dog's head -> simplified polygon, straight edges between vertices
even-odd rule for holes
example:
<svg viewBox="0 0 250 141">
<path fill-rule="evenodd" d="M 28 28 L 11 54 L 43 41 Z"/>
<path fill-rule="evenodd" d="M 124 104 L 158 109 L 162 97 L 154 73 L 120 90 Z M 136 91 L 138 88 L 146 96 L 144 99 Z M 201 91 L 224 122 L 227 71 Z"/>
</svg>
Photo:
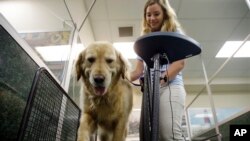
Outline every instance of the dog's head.
<svg viewBox="0 0 250 141">
<path fill-rule="evenodd" d="M 127 60 L 126 60 L 122 57 L 121 53 L 116 50 L 115 49 L 110 43 L 106 42 L 95 42 L 91 44 L 85 49 L 85 50 L 81 52 L 76 62 L 76 67 L 77 79 L 78 81 L 81 77 L 82 78 L 85 85 L 88 89 L 89 90 L 96 95 L 101 96 L 106 94 L 109 87 L 116 85 L 119 79 L 125 78 L 127 74 L 128 66 Z"/>
</svg>

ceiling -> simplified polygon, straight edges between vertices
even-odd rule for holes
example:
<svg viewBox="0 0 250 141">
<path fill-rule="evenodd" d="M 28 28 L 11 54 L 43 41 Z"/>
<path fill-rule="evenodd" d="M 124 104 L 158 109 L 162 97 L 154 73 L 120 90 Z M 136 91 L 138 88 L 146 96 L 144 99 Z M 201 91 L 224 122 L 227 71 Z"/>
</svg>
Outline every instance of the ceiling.
<svg viewBox="0 0 250 141">
<path fill-rule="evenodd" d="M 170 3 L 176 11 L 178 18 L 184 29 L 187 35 L 191 37 L 200 43 L 202 47 L 202 52 L 201 56 L 197 56 L 187 59 L 183 73 L 187 91 L 197 93 L 203 88 L 205 81 L 202 64 L 202 59 L 204 62 L 206 70 L 209 79 L 211 79 L 212 88 L 214 91 L 223 92 L 244 91 L 249 92 L 250 80 L 250 58 L 234 58 L 227 62 L 224 68 L 219 71 L 219 69 L 226 60 L 226 58 L 222 59 L 214 58 L 226 40 L 244 40 L 250 32 L 250 12 L 244 0 L 170 0 Z M 143 14 L 143 7 L 146 0 L 97 0 L 89 15 L 89 21 L 93 34 L 95 40 L 107 40 L 113 42 L 135 41 L 140 35 L 142 14 Z M 133 27 L 133 35 L 129 37 L 119 37 L 119 27 Z M 85 0 L 84 3 L 88 10 L 94 0 Z M 218 74 L 214 77 L 215 72 L 218 71 Z"/>
<path fill-rule="evenodd" d="M 179 20 L 183 27 L 187 35 L 191 37 L 200 43 L 202 47 L 202 52 L 201 56 L 192 57 L 186 60 L 186 64 L 183 72 L 185 85 L 188 93 L 199 93 L 204 86 L 205 80 L 202 63 L 204 63 L 209 81 L 211 84 L 213 92 L 242 92 L 249 93 L 250 89 L 250 58 L 233 58 L 226 62 L 227 58 L 215 58 L 215 56 L 222 46 L 227 40 L 244 40 L 250 32 L 250 11 L 246 4 L 245 0 L 169 0 L 176 12 Z M 142 13 L 143 15 L 143 7 L 146 0 L 69 0 L 61 1 L 63 0 L 29 0 L 29 2 L 38 2 L 41 4 L 51 13 L 58 19 L 66 23 L 72 19 L 76 25 L 81 41 L 86 45 L 93 41 L 106 40 L 112 42 L 127 42 L 134 41 L 140 36 Z M 43 19 L 42 15 L 38 15 L 41 17 L 36 17 L 39 21 L 31 26 L 41 24 L 45 31 L 45 25 L 55 25 L 53 29 L 58 28 L 53 20 Z M 132 27 L 132 35 L 125 37 L 119 37 L 119 27 Z M 82 28 L 80 28 L 85 16 L 86 16 L 89 9 L 91 9 L 87 19 L 84 23 Z M 1 7 L 1 3 L 12 0 L 0 0 L 0 9 Z M 16 26 L 17 29 L 27 30 L 28 29 Z M 26 25 L 20 23 L 25 20 L 18 21 L 19 25 Z M 68 13 L 65 3 L 67 4 L 70 15 Z M 133 67 L 134 65 L 134 60 L 130 60 Z M 89 7 L 94 3 L 92 9 Z M 224 67 L 220 68 L 224 63 Z"/>
</svg>

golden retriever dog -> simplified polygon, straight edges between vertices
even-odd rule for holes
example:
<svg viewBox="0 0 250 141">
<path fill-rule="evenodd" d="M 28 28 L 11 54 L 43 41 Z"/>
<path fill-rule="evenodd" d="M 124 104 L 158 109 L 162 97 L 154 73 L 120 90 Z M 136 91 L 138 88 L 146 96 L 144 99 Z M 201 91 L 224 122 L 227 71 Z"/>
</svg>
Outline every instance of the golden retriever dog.
<svg viewBox="0 0 250 141">
<path fill-rule="evenodd" d="M 94 42 L 88 46 L 85 50 L 81 52 L 76 62 L 76 66 L 77 80 L 82 78 L 83 84 L 83 111 L 81 116 L 80 125 L 78 132 L 78 141 L 90 141 L 91 136 L 97 131 L 100 141 L 125 141 L 127 133 L 127 125 L 129 116 L 132 109 L 133 98 L 132 95 L 132 87 L 130 83 L 125 78 L 128 70 L 128 66 L 127 62 L 117 50 L 110 43 L 106 42 Z"/>
</svg>

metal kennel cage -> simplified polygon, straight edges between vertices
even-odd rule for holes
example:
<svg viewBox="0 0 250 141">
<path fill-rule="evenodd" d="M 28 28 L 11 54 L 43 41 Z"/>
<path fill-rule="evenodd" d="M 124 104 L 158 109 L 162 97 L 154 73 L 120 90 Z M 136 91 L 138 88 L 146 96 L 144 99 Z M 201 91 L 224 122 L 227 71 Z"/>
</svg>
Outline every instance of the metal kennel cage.
<svg viewBox="0 0 250 141">
<path fill-rule="evenodd" d="M 77 139 L 77 132 L 79 124 L 79 120 L 81 112 L 79 108 L 59 84 L 56 78 L 34 51 L 19 35 L 7 20 L 0 14 L 0 141 L 17 141 L 15 140 L 24 141 L 39 141 L 43 140 L 50 141 L 72 141 Z"/>
<path fill-rule="evenodd" d="M 23 140 L 24 141 L 38 141 L 43 140 L 50 141 L 54 141 L 58 140 L 63 141 L 73 141 L 77 139 L 77 132 L 79 125 L 79 120 L 81 112 L 79 108 L 67 94 L 62 88 L 53 78 L 46 69 L 40 68 L 37 72 L 35 76 L 28 100 L 27 105 L 25 110 L 21 127 L 19 131 L 19 141 Z"/>
</svg>

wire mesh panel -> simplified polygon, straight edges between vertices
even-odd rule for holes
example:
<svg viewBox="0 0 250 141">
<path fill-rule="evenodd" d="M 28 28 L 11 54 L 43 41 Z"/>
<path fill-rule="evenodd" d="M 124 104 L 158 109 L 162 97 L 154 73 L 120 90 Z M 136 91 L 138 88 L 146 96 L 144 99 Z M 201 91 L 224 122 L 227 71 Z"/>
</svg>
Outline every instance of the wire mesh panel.
<svg viewBox="0 0 250 141">
<path fill-rule="evenodd" d="M 66 104 L 65 114 L 64 116 L 64 120 L 62 126 L 62 130 L 61 141 L 71 141 L 76 140 L 77 136 L 76 137 L 77 129 L 79 129 L 75 127 L 78 127 L 79 123 L 79 109 L 75 108 L 75 105 L 70 101 L 68 99 L 66 103 L 64 103 L 64 100 L 63 103 L 64 104 Z"/>
<path fill-rule="evenodd" d="M 22 126 L 20 129 L 20 133 L 19 140 L 30 141 L 50 141 L 63 140 L 72 141 L 77 139 L 77 131 L 79 124 L 80 110 L 67 94 L 53 78 L 45 69 L 41 68 L 38 71 L 34 80 L 33 85 L 31 91 L 23 120 Z"/>
<path fill-rule="evenodd" d="M 16 141 L 18 137 L 18 133 L 29 94 L 30 90 L 36 70 L 40 67 L 36 63 L 22 47 L 22 44 L 17 40 L 16 36 L 13 36 L 13 32 L 7 27 L 10 27 L 3 18 L 0 12 L 0 141 Z"/>
</svg>

